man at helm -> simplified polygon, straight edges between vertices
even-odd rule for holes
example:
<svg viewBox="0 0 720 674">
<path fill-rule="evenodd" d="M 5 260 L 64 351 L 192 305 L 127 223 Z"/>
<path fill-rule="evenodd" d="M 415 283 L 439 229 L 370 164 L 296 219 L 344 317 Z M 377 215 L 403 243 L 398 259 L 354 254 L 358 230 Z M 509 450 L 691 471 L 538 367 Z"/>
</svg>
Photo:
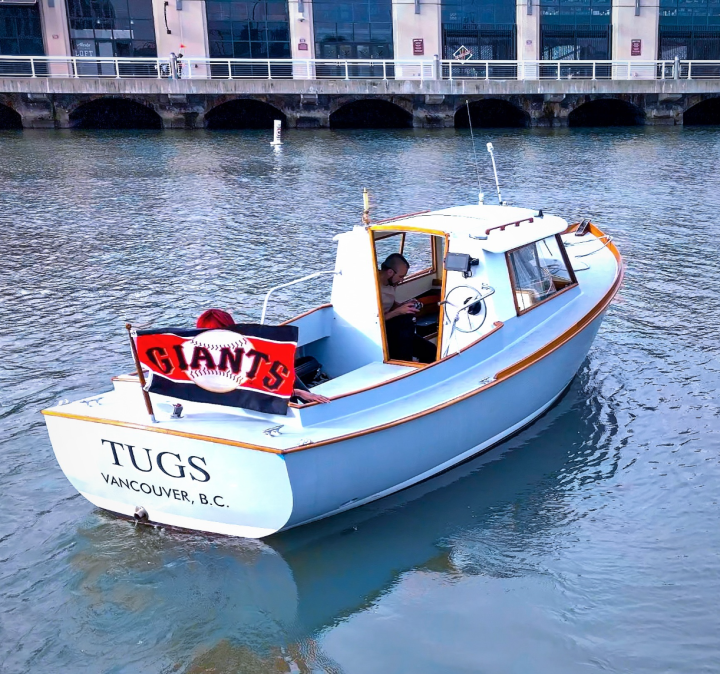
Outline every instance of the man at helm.
<svg viewBox="0 0 720 674">
<path fill-rule="evenodd" d="M 406 258 L 398 253 L 393 253 L 386 258 L 378 272 L 378 280 L 381 297 L 383 316 L 385 321 L 389 358 L 395 360 L 411 361 L 415 359 L 423 363 L 430 363 L 436 360 L 436 348 L 434 344 L 416 334 L 414 316 L 420 309 L 417 300 L 411 299 L 402 303 L 396 303 L 396 288 L 403 281 L 407 274 L 410 266 Z"/>
</svg>

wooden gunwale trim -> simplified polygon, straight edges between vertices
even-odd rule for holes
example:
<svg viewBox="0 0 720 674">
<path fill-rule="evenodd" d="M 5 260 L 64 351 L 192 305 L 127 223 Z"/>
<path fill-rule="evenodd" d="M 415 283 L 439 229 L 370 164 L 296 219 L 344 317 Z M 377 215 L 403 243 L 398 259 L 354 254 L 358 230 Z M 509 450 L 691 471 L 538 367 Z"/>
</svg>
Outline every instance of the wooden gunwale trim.
<svg viewBox="0 0 720 674">
<path fill-rule="evenodd" d="M 619 252 L 616 246 L 610 241 L 607 242 L 606 246 L 612 253 L 620 265 L 622 265 L 622 257 Z M 607 236 L 598 227 L 591 223 L 589 223 L 588 231 L 594 235 L 599 239 Z"/>
<path fill-rule="evenodd" d="M 107 425 L 147 431 L 184 438 L 260 451 L 275 454 L 283 454 L 283 450 L 222 438 L 181 431 L 131 422 L 99 418 L 51 410 L 42 410 L 42 414 L 52 416 Z"/>
<path fill-rule="evenodd" d="M 468 345 L 457 351 L 446 356 L 442 359 L 429 364 L 424 364 L 412 363 L 417 369 L 426 370 L 448 360 L 473 347 L 480 342 L 489 337 L 503 327 L 504 323 L 497 321 L 493 324 L 493 329 L 489 331 Z M 416 373 L 416 371 L 412 371 L 402 373 L 388 380 L 362 388 L 337 395 L 328 399 L 332 401 L 358 394 L 392 383 Z M 293 407 L 305 409 L 322 403 L 312 402 L 303 405 L 289 404 Z M 401 361 L 393 361 L 392 363 L 398 363 Z"/>
<path fill-rule="evenodd" d="M 278 325 L 283 326 L 288 325 L 293 322 L 320 310 L 333 307 L 332 303 L 325 303 L 298 315 L 283 322 Z"/>
</svg>

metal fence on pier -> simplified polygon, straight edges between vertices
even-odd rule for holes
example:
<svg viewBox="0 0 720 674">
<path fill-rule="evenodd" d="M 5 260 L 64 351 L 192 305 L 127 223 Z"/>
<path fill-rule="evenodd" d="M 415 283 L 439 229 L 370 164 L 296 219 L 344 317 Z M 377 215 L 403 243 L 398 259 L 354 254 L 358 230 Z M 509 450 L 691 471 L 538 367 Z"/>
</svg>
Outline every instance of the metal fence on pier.
<svg viewBox="0 0 720 674">
<path fill-rule="evenodd" d="M 430 80 L 655 80 L 674 79 L 697 80 L 720 79 L 720 61 L 694 60 L 650 60 L 600 61 L 560 60 L 552 61 L 407 59 L 382 60 L 266 59 L 234 59 L 186 58 L 174 60 L 162 58 L 131 58 L 0 56 L 0 77 L 38 78 L 195 79 L 292 79 L 313 80 L 317 79 Z"/>
</svg>

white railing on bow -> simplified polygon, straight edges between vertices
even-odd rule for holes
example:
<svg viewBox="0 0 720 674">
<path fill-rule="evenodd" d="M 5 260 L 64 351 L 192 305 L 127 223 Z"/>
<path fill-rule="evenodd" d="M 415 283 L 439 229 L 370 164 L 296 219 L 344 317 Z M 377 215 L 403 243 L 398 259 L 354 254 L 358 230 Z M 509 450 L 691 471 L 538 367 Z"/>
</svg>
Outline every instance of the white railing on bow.
<svg viewBox="0 0 720 674">
<path fill-rule="evenodd" d="M 418 59 L 370 60 L 282 59 L 244 59 L 186 58 L 175 60 L 163 58 L 40 57 L 36 56 L 0 56 L 0 77 L 43 78 L 188 79 L 311 79 L 350 80 L 354 79 L 401 80 L 661 80 L 669 79 L 696 80 L 720 79 L 720 61 L 631 60 L 615 61 L 501 61 Z"/>
</svg>

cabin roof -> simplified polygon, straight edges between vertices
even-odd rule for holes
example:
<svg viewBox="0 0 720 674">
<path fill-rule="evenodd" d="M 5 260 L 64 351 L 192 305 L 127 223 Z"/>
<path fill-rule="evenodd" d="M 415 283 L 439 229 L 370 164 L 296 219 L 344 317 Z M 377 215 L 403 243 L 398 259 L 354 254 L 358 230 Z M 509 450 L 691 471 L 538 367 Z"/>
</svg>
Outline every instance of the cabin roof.
<svg viewBox="0 0 720 674">
<path fill-rule="evenodd" d="M 479 237 L 482 247 L 490 252 L 501 253 L 564 231 L 568 225 L 564 219 L 551 215 L 538 216 L 540 211 L 524 208 L 494 205 L 470 205 L 461 206 L 402 217 L 372 225 L 370 229 L 382 231 L 414 231 L 432 234 L 441 234 L 453 237 Z M 499 228 L 508 225 L 503 229 Z"/>
</svg>

